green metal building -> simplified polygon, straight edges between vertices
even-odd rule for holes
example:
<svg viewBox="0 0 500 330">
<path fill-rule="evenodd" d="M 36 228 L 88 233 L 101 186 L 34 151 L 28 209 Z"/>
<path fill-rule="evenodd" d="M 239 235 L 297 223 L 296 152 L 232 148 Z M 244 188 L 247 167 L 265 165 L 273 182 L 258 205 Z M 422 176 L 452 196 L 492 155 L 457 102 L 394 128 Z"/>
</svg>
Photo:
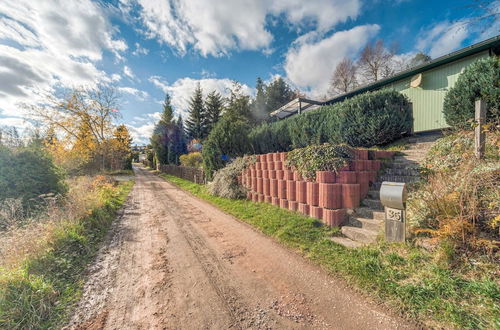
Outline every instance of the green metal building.
<svg viewBox="0 0 500 330">
<path fill-rule="evenodd" d="M 342 101 L 358 94 L 383 88 L 393 88 L 408 96 L 413 105 L 414 132 L 421 132 L 441 129 L 447 127 L 443 113 L 443 105 L 446 92 L 453 87 L 459 76 L 467 66 L 478 59 L 490 56 L 498 56 L 500 52 L 500 35 L 479 43 L 438 58 L 429 62 L 368 85 L 366 85 L 322 103 L 320 105 L 328 105 Z M 306 99 L 301 102 L 294 100 L 271 114 L 281 119 L 305 111 L 300 107 L 304 104 L 309 105 Z M 289 107 L 293 104 L 299 104 L 299 108 Z"/>
</svg>

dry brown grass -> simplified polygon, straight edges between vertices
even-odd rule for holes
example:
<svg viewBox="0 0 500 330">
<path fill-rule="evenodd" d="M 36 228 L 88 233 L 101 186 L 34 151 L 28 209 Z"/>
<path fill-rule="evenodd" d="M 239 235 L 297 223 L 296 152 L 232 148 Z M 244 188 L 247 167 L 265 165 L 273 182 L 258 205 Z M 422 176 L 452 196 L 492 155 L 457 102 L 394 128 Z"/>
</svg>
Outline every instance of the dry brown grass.
<svg viewBox="0 0 500 330">
<path fill-rule="evenodd" d="M 27 218 L 23 216 L 22 206 L 14 201 L 10 201 L 4 206 L 2 215 L 5 222 L 8 226 L 6 230 L 0 232 L 0 268 L 11 269 L 18 266 L 29 257 L 44 251 L 57 229 L 62 223 L 75 221 L 87 215 L 91 209 L 98 207 L 102 199 L 98 192 L 100 187 L 114 184 L 109 177 L 99 176 L 82 176 L 67 180 L 70 189 L 66 197 L 50 198 L 45 199 L 45 204 L 43 211 L 34 216 Z"/>
</svg>

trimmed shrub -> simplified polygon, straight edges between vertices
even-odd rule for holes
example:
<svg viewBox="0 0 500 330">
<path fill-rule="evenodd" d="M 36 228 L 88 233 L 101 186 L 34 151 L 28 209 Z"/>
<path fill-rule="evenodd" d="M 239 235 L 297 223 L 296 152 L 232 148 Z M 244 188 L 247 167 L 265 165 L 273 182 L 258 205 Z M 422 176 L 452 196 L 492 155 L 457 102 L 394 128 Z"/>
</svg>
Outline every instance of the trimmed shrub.
<svg viewBox="0 0 500 330">
<path fill-rule="evenodd" d="M 260 125 L 250 131 L 250 140 L 255 153 L 264 153 L 290 150 L 307 146 L 328 143 L 338 144 L 343 143 L 355 147 L 368 147 L 389 143 L 400 138 L 411 131 L 412 123 L 411 112 L 408 99 L 397 91 L 391 90 L 380 90 L 359 95 L 340 103 L 322 107 L 316 110 L 312 111 L 273 123 Z"/>
<path fill-rule="evenodd" d="M 290 151 L 287 156 L 287 165 L 298 170 L 304 178 L 315 180 L 316 176 L 316 171 L 332 171 L 336 172 L 340 169 L 348 164 L 348 160 L 352 159 L 353 153 L 351 148 L 345 145 L 324 144 L 322 145 L 314 145 Z"/>
<path fill-rule="evenodd" d="M 475 109 L 475 100 L 481 98 L 488 103 L 487 121 L 491 123 L 499 123 L 500 119 L 500 114 L 499 110 L 500 102 L 500 59 L 497 57 L 490 57 L 481 59 L 468 66 L 458 78 L 456 84 L 448 92 L 445 97 L 443 111 L 447 124 L 455 128 L 470 128 L 474 117 Z"/>
<path fill-rule="evenodd" d="M 246 197 L 247 190 L 238 182 L 238 178 L 247 167 L 256 162 L 256 156 L 245 156 L 237 158 L 222 169 L 218 170 L 215 174 L 213 181 L 209 184 L 208 189 L 209 193 L 216 196 L 233 199 L 241 199 Z"/>
<path fill-rule="evenodd" d="M 200 152 L 192 152 L 188 154 L 181 155 L 179 159 L 182 166 L 189 167 L 201 168 L 203 164 L 203 160 L 202 156 Z"/>
<path fill-rule="evenodd" d="M 340 106 L 338 128 L 341 142 L 356 147 L 370 147 L 374 145 L 381 145 L 389 143 L 400 138 L 406 134 L 410 133 L 412 126 L 412 115 L 410 110 L 409 101 L 405 96 L 394 90 L 383 90 L 362 94 L 342 102 Z"/>
<path fill-rule="evenodd" d="M 15 150 L 0 146 L 0 201 L 9 198 L 21 198 L 25 205 L 29 200 L 44 194 L 54 193 L 55 194 L 66 192 L 67 188 L 64 182 L 64 176 L 62 172 L 53 162 L 46 152 L 38 147 L 21 147 Z"/>
<path fill-rule="evenodd" d="M 227 115 L 222 117 L 212 130 L 203 145 L 202 153 L 203 157 L 203 165 L 207 179 L 212 180 L 214 172 L 224 167 L 229 162 L 231 158 L 242 156 L 250 150 L 250 146 L 248 138 L 249 131 L 249 127 L 246 121 L 234 115 Z"/>
</svg>

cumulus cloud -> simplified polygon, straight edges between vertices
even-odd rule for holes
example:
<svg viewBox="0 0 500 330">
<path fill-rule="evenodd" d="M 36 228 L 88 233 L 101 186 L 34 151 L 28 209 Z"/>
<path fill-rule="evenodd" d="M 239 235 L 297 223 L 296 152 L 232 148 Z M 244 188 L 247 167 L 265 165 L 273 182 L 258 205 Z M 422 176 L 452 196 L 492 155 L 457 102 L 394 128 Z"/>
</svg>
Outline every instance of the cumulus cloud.
<svg viewBox="0 0 500 330">
<path fill-rule="evenodd" d="M 187 0 L 135 0 L 139 8 L 139 13 L 147 35 L 169 45 L 181 55 L 185 54 L 191 46 L 204 56 L 211 55 L 218 56 L 228 54 L 232 49 L 249 50 L 262 50 L 268 52 L 273 36 L 267 28 L 268 17 L 284 18 L 292 28 L 299 29 L 304 26 L 312 26 L 321 31 L 325 31 L 350 18 L 355 18 L 358 14 L 361 6 L 359 0 L 310 0 L 306 2 L 299 0 L 281 0 L 277 1 L 257 0 L 251 1 L 243 0 L 221 1 Z M 132 11 L 131 1 L 122 0 L 122 7 Z"/>
<path fill-rule="evenodd" d="M 0 112 L 7 116 L 21 116 L 20 102 L 40 102 L 46 94 L 51 93 L 58 87 L 72 87 L 78 85 L 91 85 L 99 81 L 109 81 L 107 74 L 96 67 L 96 63 L 102 59 L 104 50 L 112 52 L 118 57 L 128 47 L 123 40 L 114 38 L 114 31 L 101 7 L 91 0 L 67 1 L 50 0 L 44 1 L 16 0 L 2 0 L 0 4 L 0 82 Z"/>
<path fill-rule="evenodd" d="M 380 29 L 379 25 L 361 25 L 353 28 L 349 30 L 336 32 L 330 36 L 317 41 L 317 35 L 311 34 L 305 35 L 297 40 L 293 47 L 291 47 L 286 55 L 284 67 L 288 79 L 295 85 L 310 92 L 313 97 L 319 97 L 325 94 L 328 89 L 329 82 L 331 78 L 331 73 L 339 62 L 345 57 L 353 58 Z"/>
<path fill-rule="evenodd" d="M 434 58 L 444 55 L 458 49 L 469 34 L 468 27 L 464 22 L 453 22 L 445 21 L 437 24 L 428 30 L 421 33 L 422 36 L 417 40 L 417 49 L 421 51 L 425 52 Z"/>
<path fill-rule="evenodd" d="M 118 91 L 124 93 L 129 94 L 135 96 L 138 100 L 142 101 L 146 100 L 149 96 L 149 94 L 145 91 L 139 90 L 135 88 L 129 87 L 118 87 Z"/>
<path fill-rule="evenodd" d="M 125 65 L 123 68 L 123 74 L 129 78 L 133 80 L 136 78 L 136 77 L 132 70 L 129 66 Z"/>
<path fill-rule="evenodd" d="M 223 79 L 208 78 L 200 79 L 195 79 L 186 77 L 177 80 L 173 83 L 169 84 L 159 76 L 151 76 L 148 80 L 165 93 L 169 93 L 172 98 L 172 104 L 177 114 L 181 114 L 183 118 L 187 118 L 188 114 L 189 101 L 198 83 L 199 83 L 205 95 L 214 90 L 218 92 L 224 97 L 228 96 L 233 85 L 233 81 L 227 78 Z M 242 92 L 249 95 L 253 95 L 253 89 L 243 83 L 242 88 Z"/>
<path fill-rule="evenodd" d="M 143 55 L 147 55 L 149 52 L 149 50 L 145 48 L 143 48 L 140 44 L 136 42 L 135 45 L 136 49 L 132 52 L 132 55 L 136 56 Z"/>
</svg>

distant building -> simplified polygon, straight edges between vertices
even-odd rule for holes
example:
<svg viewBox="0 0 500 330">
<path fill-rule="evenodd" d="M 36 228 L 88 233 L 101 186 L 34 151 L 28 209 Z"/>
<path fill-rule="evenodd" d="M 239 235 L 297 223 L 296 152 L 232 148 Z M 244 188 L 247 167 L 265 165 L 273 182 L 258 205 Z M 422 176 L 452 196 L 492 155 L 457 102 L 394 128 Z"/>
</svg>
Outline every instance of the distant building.
<svg viewBox="0 0 500 330">
<path fill-rule="evenodd" d="M 330 105 L 362 93 L 384 88 L 392 88 L 408 96 L 413 106 L 414 132 L 421 132 L 447 128 L 443 113 L 443 105 L 445 94 L 455 83 L 465 68 L 478 59 L 490 56 L 498 56 L 500 52 L 500 35 L 441 57 L 426 63 L 398 73 L 395 75 L 358 88 L 352 91 L 335 97 L 325 102 L 321 102 L 303 99 L 296 99 L 270 114 L 281 119 L 317 108 L 322 105 Z"/>
</svg>

